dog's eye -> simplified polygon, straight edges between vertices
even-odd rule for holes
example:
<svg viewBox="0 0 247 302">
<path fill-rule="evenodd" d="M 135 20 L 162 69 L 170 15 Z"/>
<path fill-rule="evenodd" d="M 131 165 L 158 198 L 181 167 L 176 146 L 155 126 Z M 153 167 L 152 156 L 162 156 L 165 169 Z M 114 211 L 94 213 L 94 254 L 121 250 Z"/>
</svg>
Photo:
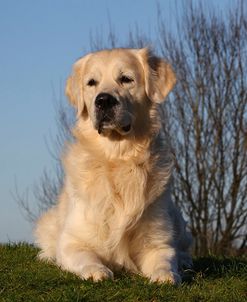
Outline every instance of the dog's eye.
<svg viewBox="0 0 247 302">
<path fill-rule="evenodd" d="M 91 79 L 87 82 L 87 86 L 96 86 L 97 85 L 97 81 L 93 79 Z"/>
<path fill-rule="evenodd" d="M 127 76 L 123 75 L 122 75 L 119 80 L 121 84 L 126 84 L 130 83 L 134 81 L 133 79 Z"/>
</svg>

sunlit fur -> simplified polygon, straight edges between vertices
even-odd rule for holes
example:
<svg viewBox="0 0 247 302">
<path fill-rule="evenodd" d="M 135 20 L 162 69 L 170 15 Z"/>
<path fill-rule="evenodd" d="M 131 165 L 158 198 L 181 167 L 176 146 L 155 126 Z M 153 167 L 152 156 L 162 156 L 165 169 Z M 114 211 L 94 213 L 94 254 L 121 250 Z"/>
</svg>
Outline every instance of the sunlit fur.
<svg viewBox="0 0 247 302">
<path fill-rule="evenodd" d="M 191 241 L 190 235 L 185 229 L 185 223 L 180 213 L 171 200 L 169 189 L 172 170 L 172 157 L 160 123 L 159 103 L 163 101 L 175 83 L 175 77 L 171 68 L 166 62 L 154 56 L 146 49 L 115 49 L 90 54 L 80 60 L 75 64 L 72 74 L 68 79 L 66 91 L 71 104 L 77 109 L 78 119 L 73 133 L 76 141 L 68 146 L 63 158 L 65 174 L 64 184 L 57 204 L 40 217 L 35 230 L 36 242 L 41 249 L 40 258 L 54 261 L 62 268 L 78 275 L 84 279 L 91 278 L 96 281 L 113 277 L 113 271 L 122 268 L 145 275 L 152 281 L 177 283 L 181 281 L 180 273 L 183 265 L 190 265 L 191 261 L 188 251 Z M 123 114 L 132 114 L 132 131 L 124 136 L 118 131 L 109 131 L 100 135 L 94 125 L 94 99 L 101 91 L 113 94 L 127 102 L 123 107 Z M 119 67 L 122 71 L 125 67 L 134 75 L 135 81 L 132 86 L 121 87 L 114 79 Z M 86 86 L 84 80 L 90 72 L 97 75 L 99 84 L 93 89 Z"/>
</svg>

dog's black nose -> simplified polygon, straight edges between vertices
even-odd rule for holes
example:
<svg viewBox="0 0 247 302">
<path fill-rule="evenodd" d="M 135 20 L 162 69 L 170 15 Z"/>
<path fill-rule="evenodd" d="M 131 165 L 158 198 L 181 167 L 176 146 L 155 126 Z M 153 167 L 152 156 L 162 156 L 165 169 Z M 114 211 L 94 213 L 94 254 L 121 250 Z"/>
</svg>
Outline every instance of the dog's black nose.
<svg viewBox="0 0 247 302">
<path fill-rule="evenodd" d="M 116 98 L 111 95 L 107 93 L 101 93 L 96 97 L 95 104 L 96 108 L 104 110 L 112 109 L 114 107 L 119 104 L 118 100 Z"/>
</svg>

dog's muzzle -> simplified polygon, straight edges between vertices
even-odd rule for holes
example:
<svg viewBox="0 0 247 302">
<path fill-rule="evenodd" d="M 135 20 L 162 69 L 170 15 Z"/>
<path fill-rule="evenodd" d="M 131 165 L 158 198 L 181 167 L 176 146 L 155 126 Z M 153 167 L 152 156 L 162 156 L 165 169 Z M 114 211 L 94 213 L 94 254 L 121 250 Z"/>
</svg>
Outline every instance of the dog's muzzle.
<svg viewBox="0 0 247 302">
<path fill-rule="evenodd" d="M 111 94 L 105 93 L 101 93 L 96 97 L 95 101 L 96 115 L 97 124 L 96 127 L 98 131 L 99 135 L 100 134 L 105 130 L 116 130 L 125 134 L 129 132 L 131 128 L 130 124 L 125 125 L 121 125 L 121 121 L 118 120 L 118 116 L 120 111 L 121 111 L 121 105 L 119 101 L 113 96 Z"/>
</svg>

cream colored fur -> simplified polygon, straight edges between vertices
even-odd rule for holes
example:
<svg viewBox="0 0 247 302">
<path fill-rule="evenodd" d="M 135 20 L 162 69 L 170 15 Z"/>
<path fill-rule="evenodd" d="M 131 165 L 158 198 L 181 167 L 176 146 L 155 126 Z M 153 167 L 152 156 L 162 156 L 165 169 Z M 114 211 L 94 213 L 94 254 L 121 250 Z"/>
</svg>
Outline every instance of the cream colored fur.
<svg viewBox="0 0 247 302">
<path fill-rule="evenodd" d="M 170 199 L 169 187 L 172 170 L 172 157 L 160 123 L 159 105 L 175 84 L 175 77 L 170 66 L 162 60 L 154 56 L 146 49 L 117 49 L 92 53 L 77 62 L 67 83 L 66 92 L 71 103 L 77 109 L 78 119 L 74 130 L 75 142 L 68 147 L 63 159 L 65 172 L 64 185 L 57 204 L 40 217 L 35 230 L 36 242 L 41 249 L 40 258 L 54 261 L 64 269 L 72 272 L 84 279 L 91 278 L 95 281 L 113 277 L 113 271 L 122 267 L 133 272 L 142 274 L 152 281 L 179 283 L 182 265 L 190 265 L 191 261 L 188 251 L 191 241 L 190 235 L 185 229 L 185 223 L 179 211 Z M 100 135 L 95 128 L 94 99 L 101 92 L 111 93 L 123 103 L 123 119 L 131 120 L 132 126 L 130 133 L 125 135 L 118 129 L 107 130 Z M 123 71 L 134 80 L 130 83 L 119 83 L 117 79 Z M 97 80 L 97 85 L 89 88 L 88 81 L 92 77 Z"/>
</svg>

